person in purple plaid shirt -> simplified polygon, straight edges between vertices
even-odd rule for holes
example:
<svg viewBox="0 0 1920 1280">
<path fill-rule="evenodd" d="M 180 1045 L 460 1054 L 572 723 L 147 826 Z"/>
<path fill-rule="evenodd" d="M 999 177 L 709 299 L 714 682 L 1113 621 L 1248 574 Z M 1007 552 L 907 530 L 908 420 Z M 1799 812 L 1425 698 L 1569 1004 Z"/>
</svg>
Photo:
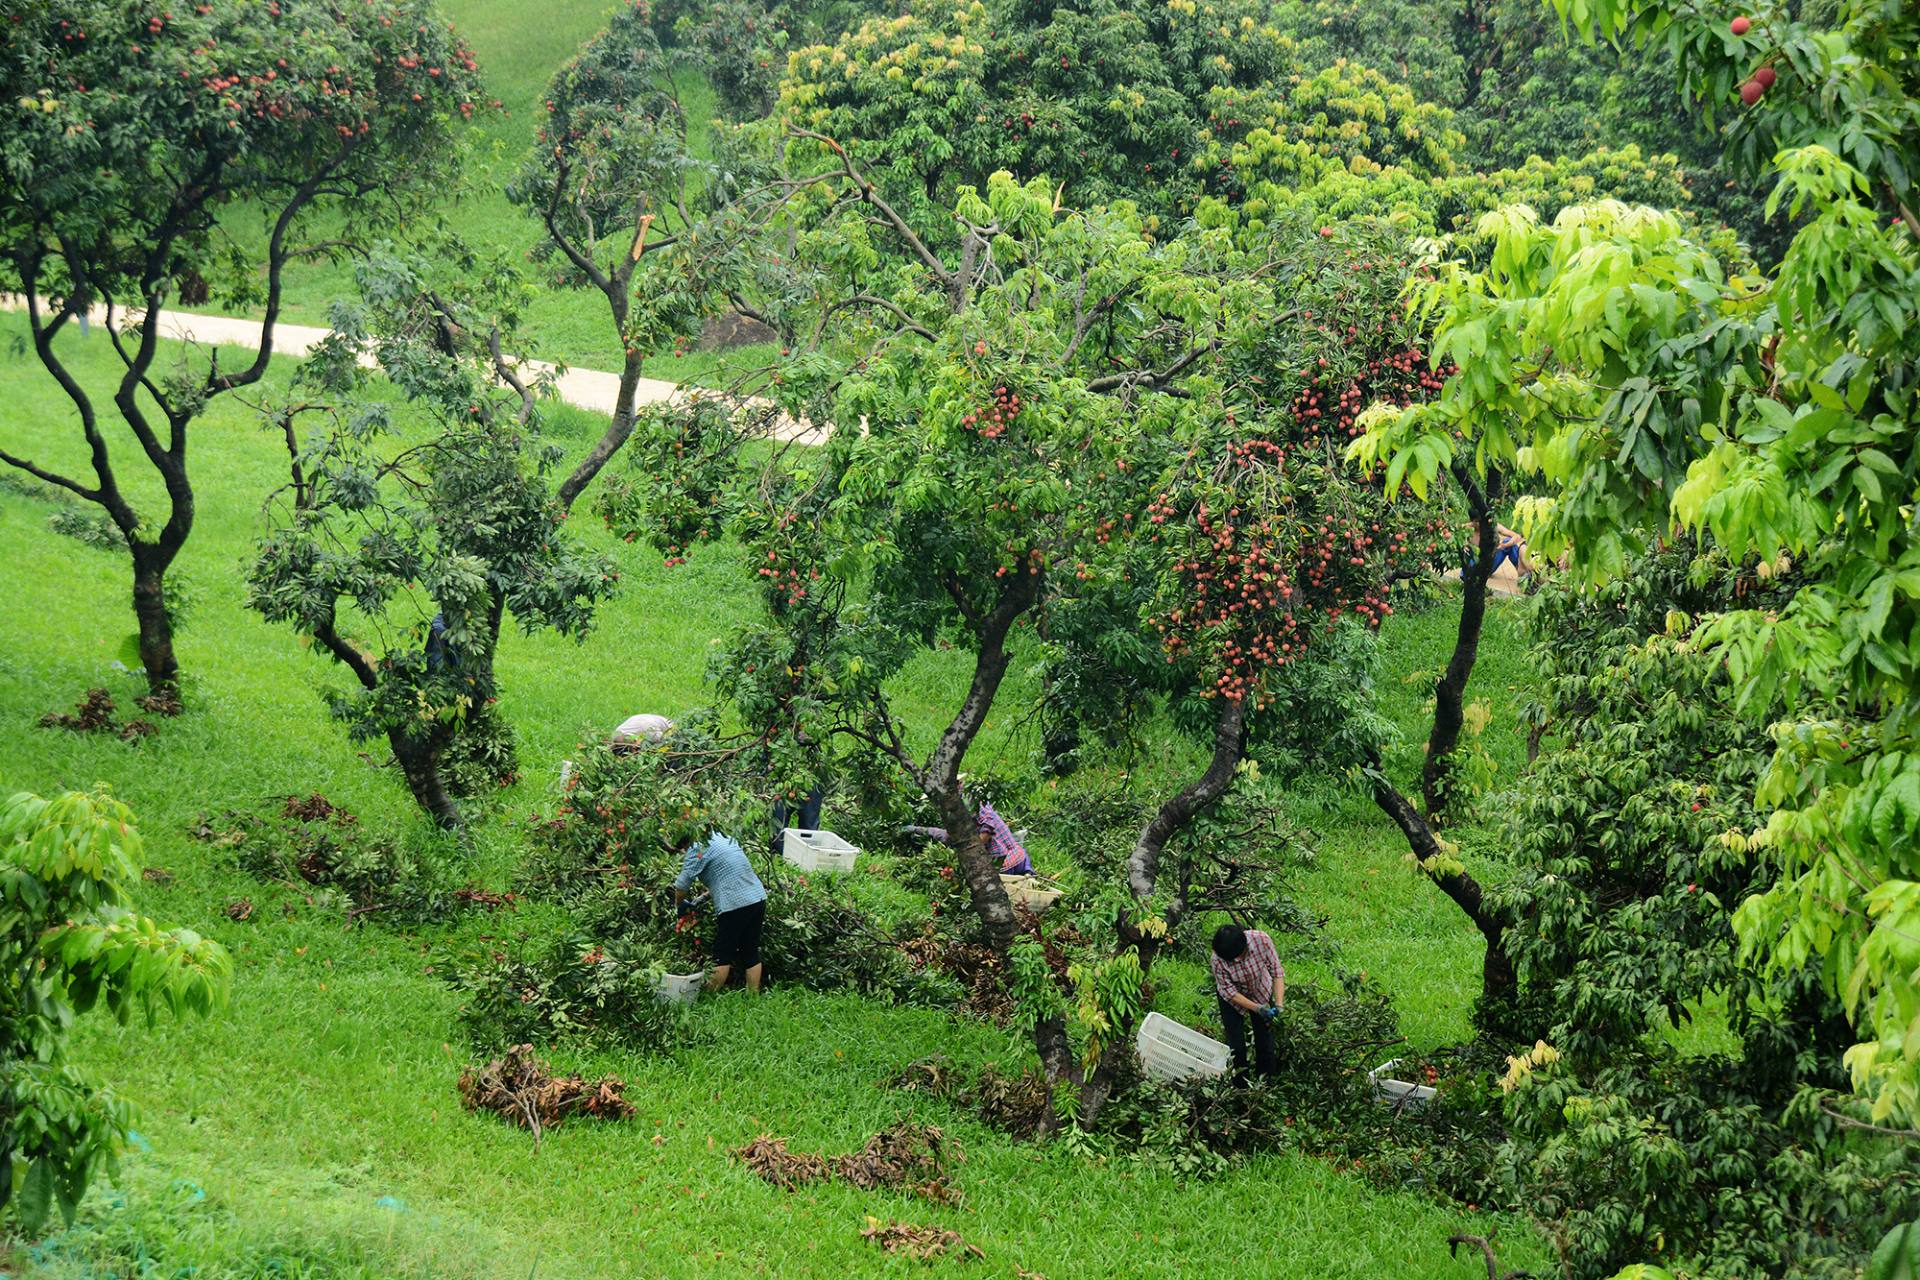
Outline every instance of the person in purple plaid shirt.
<svg viewBox="0 0 1920 1280">
<path fill-rule="evenodd" d="M 1225 923 L 1214 934 L 1210 964 L 1237 1079 L 1244 1079 L 1246 1067 L 1246 1035 L 1249 1022 L 1253 1030 L 1256 1070 L 1263 1077 L 1278 1074 L 1273 1027 L 1284 999 L 1286 977 L 1272 940 L 1267 933 Z"/>
<path fill-rule="evenodd" d="M 998 813 L 988 804 L 983 802 L 979 808 L 976 818 L 980 831 L 986 836 L 989 850 L 1001 860 L 1001 873 L 1011 875 L 1033 875 L 1034 870 L 1030 857 Z M 907 832 L 946 842 L 948 838 L 945 828 L 909 826 L 902 829 Z"/>
</svg>

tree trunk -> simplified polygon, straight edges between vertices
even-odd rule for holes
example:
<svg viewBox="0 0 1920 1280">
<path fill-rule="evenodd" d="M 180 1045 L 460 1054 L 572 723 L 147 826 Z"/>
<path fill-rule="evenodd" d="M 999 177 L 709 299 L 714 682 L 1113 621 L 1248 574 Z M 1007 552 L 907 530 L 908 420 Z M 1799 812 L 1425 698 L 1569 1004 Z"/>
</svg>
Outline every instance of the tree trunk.
<svg viewBox="0 0 1920 1280">
<path fill-rule="evenodd" d="M 1504 948 L 1504 922 L 1486 906 L 1483 888 L 1467 871 L 1439 871 L 1428 864 L 1444 855 L 1433 829 L 1408 798 L 1398 791 L 1376 767 L 1372 774 L 1373 796 L 1378 807 L 1397 824 L 1429 879 L 1457 905 L 1482 934 L 1485 942 L 1481 1001 L 1482 1017 L 1495 1029 L 1503 1029 L 1516 993 L 1517 977 L 1511 960 Z"/>
<path fill-rule="evenodd" d="M 462 816 L 457 805 L 445 789 L 439 770 L 440 758 L 450 735 L 437 727 L 424 739 L 396 730 L 388 731 L 389 742 L 410 791 L 419 806 L 443 829 L 456 830 L 463 828 Z"/>
<path fill-rule="evenodd" d="M 613 415 L 608 429 L 555 492 L 562 509 L 570 511 L 575 500 L 632 434 L 635 424 L 635 402 L 645 356 L 630 353 L 625 359 L 619 381 Z"/>
<path fill-rule="evenodd" d="M 998 955 L 1007 956 L 1018 929 L 1011 903 L 999 877 L 1000 867 L 978 827 L 976 810 L 965 795 L 958 776 L 966 753 L 990 710 L 1011 659 L 1005 643 L 1015 621 L 1033 607 L 1039 597 L 1039 572 L 1023 566 L 1004 580 L 991 612 L 968 614 L 978 640 L 975 668 L 967 696 L 933 751 L 920 777 L 923 791 L 935 805 L 969 887 L 972 905 Z M 948 587 L 967 613 L 958 582 Z"/>
<path fill-rule="evenodd" d="M 173 643 L 173 629 L 164 598 L 164 576 L 172 556 L 160 556 L 158 549 L 135 544 L 134 563 L 133 605 L 138 623 L 138 649 L 151 693 L 157 695 L 178 693 L 178 665 Z"/>
<path fill-rule="evenodd" d="M 1435 690 L 1434 716 L 1422 769 L 1421 787 L 1428 823 L 1442 824 L 1448 800 L 1447 766 L 1463 727 L 1466 689 L 1477 660 L 1477 650 L 1484 623 L 1488 590 L 1498 538 L 1493 511 L 1503 486 L 1500 472 L 1490 473 L 1484 494 L 1464 466 L 1454 468 L 1454 474 L 1468 500 L 1469 510 L 1475 522 L 1477 554 L 1473 564 L 1462 568 L 1463 603 L 1453 651 Z"/>
<path fill-rule="evenodd" d="M 1245 748 L 1247 707 L 1243 699 L 1221 699 L 1216 714 L 1214 751 L 1203 774 L 1161 805 L 1140 833 L 1127 864 L 1129 887 L 1136 899 L 1144 902 L 1156 892 L 1159 857 L 1168 843 L 1229 789 Z"/>
</svg>

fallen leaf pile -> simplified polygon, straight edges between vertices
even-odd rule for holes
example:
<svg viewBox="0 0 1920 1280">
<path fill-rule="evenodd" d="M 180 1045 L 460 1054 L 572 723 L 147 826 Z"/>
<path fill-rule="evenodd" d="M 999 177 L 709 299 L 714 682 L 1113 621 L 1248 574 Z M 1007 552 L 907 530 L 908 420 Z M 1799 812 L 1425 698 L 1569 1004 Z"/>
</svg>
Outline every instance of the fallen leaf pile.
<svg viewBox="0 0 1920 1280">
<path fill-rule="evenodd" d="M 960 941 L 939 935 L 930 921 L 920 934 L 902 939 L 896 946 L 914 969 L 928 969 L 951 976 L 965 988 L 964 1008 L 977 1017 L 1003 1025 L 1013 1016 L 1015 1006 L 1006 986 L 1004 967 L 999 955 L 988 946 Z"/>
<path fill-rule="evenodd" d="M 282 817 L 306 822 L 329 821 L 345 824 L 357 821 L 356 816 L 334 805 L 322 793 L 316 792 L 306 797 L 290 795 L 285 798 L 282 810 Z"/>
<path fill-rule="evenodd" d="M 817 1154 L 792 1152 L 788 1150 L 786 1140 L 761 1135 L 733 1152 L 751 1171 L 773 1185 L 786 1190 L 794 1190 L 802 1185 L 830 1179 L 832 1171 L 827 1161 Z"/>
<path fill-rule="evenodd" d="M 113 728 L 114 701 L 106 689 L 93 688 L 76 704 L 73 713 L 48 713 L 40 718 L 40 727 L 58 727 L 80 732 L 97 732 Z"/>
<path fill-rule="evenodd" d="M 531 1044 L 521 1044 L 480 1067 L 469 1066 L 459 1078 L 458 1089 L 464 1105 L 470 1110 L 490 1110 L 533 1133 L 536 1149 L 545 1129 L 555 1127 L 574 1114 L 606 1119 L 623 1119 L 633 1115 L 634 1107 L 623 1097 L 624 1082 L 610 1075 L 592 1084 L 579 1075 L 556 1076 L 535 1056 Z"/>
<path fill-rule="evenodd" d="M 512 892 L 494 892 L 469 884 L 453 891 L 453 898 L 468 905 L 493 909 L 502 907 L 517 908 L 518 895 Z"/>
<path fill-rule="evenodd" d="M 917 1260 L 928 1261 L 944 1256 L 951 1250 L 958 1250 L 961 1260 L 983 1258 L 984 1254 L 979 1248 L 968 1243 L 955 1231 L 935 1226 L 918 1226 L 895 1221 L 883 1223 L 870 1215 L 861 1236 L 890 1253 L 900 1253 Z"/>
<path fill-rule="evenodd" d="M 1006 1074 L 990 1062 L 971 1085 L 960 1070 L 942 1054 L 911 1062 L 887 1084 L 892 1088 L 950 1100 L 974 1110 L 988 1125 L 1017 1138 L 1030 1139 L 1044 1128 L 1051 1115 L 1051 1096 L 1044 1077 L 1034 1071 Z"/>
<path fill-rule="evenodd" d="M 174 717 L 182 714 L 184 710 L 183 705 L 176 693 L 168 690 L 146 695 L 136 698 L 136 705 L 149 713 L 166 717 Z"/>
<path fill-rule="evenodd" d="M 41 717 L 38 723 L 42 728 L 59 728 L 86 733 L 116 731 L 114 720 L 115 704 L 107 689 L 95 688 L 89 690 L 70 713 L 49 713 Z M 123 740 L 131 741 L 157 732 L 151 722 L 135 718 L 116 728 L 118 735 Z"/>
<path fill-rule="evenodd" d="M 832 1157 L 788 1150 L 786 1140 L 762 1135 L 731 1153 L 757 1175 L 774 1185 L 790 1191 L 806 1184 L 837 1179 L 864 1190 L 902 1187 L 937 1203 L 957 1203 L 958 1194 L 946 1177 L 945 1164 L 950 1145 L 938 1127 L 903 1123 L 875 1133 L 861 1150 Z"/>
</svg>

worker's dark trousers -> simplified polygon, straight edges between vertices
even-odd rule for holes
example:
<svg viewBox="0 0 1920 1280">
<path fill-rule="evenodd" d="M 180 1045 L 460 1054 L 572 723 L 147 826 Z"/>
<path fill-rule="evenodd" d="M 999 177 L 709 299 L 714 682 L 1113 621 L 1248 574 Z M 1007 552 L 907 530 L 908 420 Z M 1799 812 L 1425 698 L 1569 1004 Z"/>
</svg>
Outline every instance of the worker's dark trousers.
<svg viewBox="0 0 1920 1280">
<path fill-rule="evenodd" d="M 1245 1080 L 1247 1066 L 1246 1043 L 1248 1024 L 1252 1023 L 1257 1073 L 1265 1078 L 1277 1074 L 1277 1066 L 1273 1024 L 1266 1019 L 1243 1011 L 1224 1000 L 1219 1000 L 1220 1012 L 1232 1056 L 1235 1080 Z"/>
<path fill-rule="evenodd" d="M 816 785 L 799 808 L 797 825 L 800 830 L 811 830 L 818 829 L 823 803 L 823 790 Z M 775 799 L 772 809 L 773 836 L 771 842 L 771 852 L 776 858 L 781 854 L 784 832 L 789 823 L 790 810 L 785 797 Z"/>
</svg>

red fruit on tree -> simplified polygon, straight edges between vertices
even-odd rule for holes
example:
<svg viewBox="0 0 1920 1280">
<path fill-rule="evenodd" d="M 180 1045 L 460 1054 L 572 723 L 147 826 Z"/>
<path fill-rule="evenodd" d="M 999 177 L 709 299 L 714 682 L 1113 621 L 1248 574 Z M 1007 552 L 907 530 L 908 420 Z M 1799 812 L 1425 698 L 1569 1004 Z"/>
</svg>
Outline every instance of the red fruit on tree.
<svg viewBox="0 0 1920 1280">
<path fill-rule="evenodd" d="M 1777 74 L 1773 66 L 1762 66 L 1753 73 L 1753 81 L 1759 84 L 1763 90 L 1771 89 L 1777 80 Z"/>
<path fill-rule="evenodd" d="M 1764 94 L 1765 90 L 1756 80 L 1749 80 L 1740 87 L 1739 95 L 1743 103 L 1748 106 L 1755 105 Z"/>
<path fill-rule="evenodd" d="M 1743 36 L 1750 30 L 1751 22 L 1747 16 L 1743 15 L 1733 19 L 1730 25 L 1731 32 L 1736 36 Z"/>
</svg>

